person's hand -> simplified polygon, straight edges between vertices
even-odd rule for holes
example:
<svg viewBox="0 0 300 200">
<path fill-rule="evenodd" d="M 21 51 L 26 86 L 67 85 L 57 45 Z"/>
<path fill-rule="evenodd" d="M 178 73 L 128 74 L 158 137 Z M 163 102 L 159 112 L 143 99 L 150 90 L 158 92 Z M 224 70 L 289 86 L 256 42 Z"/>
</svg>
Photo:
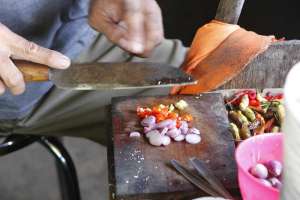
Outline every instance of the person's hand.
<svg viewBox="0 0 300 200">
<path fill-rule="evenodd" d="M 70 64 L 70 59 L 58 52 L 48 49 L 42 47 L 21 37 L 13 32 L 4 25 L 0 23 L 0 95 L 4 93 L 6 87 L 10 90 L 12 94 L 16 95 L 21 94 L 25 91 L 25 85 L 22 73 L 20 72 L 11 59 L 16 59 L 25 60 L 46 65 L 53 68 L 63 69 L 67 68 Z"/>
<path fill-rule="evenodd" d="M 109 40 L 118 45 L 125 50 L 138 55 L 146 57 L 150 54 L 154 47 L 158 45 L 162 41 L 164 37 L 161 11 L 155 0 L 93 0 L 90 7 L 89 22 L 92 27 L 98 31 L 104 33 Z"/>
</svg>

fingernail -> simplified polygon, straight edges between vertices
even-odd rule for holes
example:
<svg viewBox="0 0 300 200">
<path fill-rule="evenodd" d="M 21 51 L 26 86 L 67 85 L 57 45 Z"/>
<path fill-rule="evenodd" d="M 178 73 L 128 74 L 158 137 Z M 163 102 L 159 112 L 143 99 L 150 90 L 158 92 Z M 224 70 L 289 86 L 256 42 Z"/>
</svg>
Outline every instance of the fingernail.
<svg viewBox="0 0 300 200">
<path fill-rule="evenodd" d="M 67 57 L 63 55 L 62 55 L 58 57 L 55 62 L 57 66 L 58 67 L 62 69 L 65 69 L 69 67 L 71 63 L 70 59 Z"/>
<path fill-rule="evenodd" d="M 133 42 L 132 45 L 132 51 L 135 53 L 142 53 L 144 49 L 144 46 L 142 44 L 135 42 Z"/>
</svg>

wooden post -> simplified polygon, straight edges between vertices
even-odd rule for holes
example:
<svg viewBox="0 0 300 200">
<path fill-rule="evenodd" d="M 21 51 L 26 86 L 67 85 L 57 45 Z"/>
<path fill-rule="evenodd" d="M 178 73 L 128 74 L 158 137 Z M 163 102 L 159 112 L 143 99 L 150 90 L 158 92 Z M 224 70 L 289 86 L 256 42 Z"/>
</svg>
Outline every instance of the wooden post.
<svg viewBox="0 0 300 200">
<path fill-rule="evenodd" d="M 215 19 L 223 22 L 233 24 L 237 24 L 240 15 L 243 7 L 244 3 L 245 0 L 220 0 L 219 5 L 217 11 L 217 15 L 216 13 Z"/>
</svg>

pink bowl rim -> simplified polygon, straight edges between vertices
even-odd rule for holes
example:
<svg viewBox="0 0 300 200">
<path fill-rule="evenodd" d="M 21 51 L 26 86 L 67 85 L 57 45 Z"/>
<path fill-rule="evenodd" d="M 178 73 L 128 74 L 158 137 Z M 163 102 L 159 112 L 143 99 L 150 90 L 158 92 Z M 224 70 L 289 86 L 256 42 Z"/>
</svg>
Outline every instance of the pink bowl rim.
<svg viewBox="0 0 300 200">
<path fill-rule="evenodd" d="M 239 170 L 240 170 L 244 173 L 245 173 L 247 177 L 251 177 L 249 178 L 258 184 L 271 191 L 278 193 L 280 193 L 280 190 L 276 189 L 272 187 L 270 187 L 263 185 L 260 181 L 259 183 L 258 179 L 253 176 L 246 170 L 242 167 L 240 166 L 238 156 L 239 149 L 243 148 L 240 146 L 244 146 L 244 143 L 248 143 L 248 142 L 253 140 L 253 139 L 261 137 L 263 138 L 278 137 L 283 138 L 283 134 L 281 133 L 266 133 L 264 134 L 253 136 L 247 139 L 242 141 L 236 149 L 235 154 L 235 158 L 238 169 Z"/>
</svg>

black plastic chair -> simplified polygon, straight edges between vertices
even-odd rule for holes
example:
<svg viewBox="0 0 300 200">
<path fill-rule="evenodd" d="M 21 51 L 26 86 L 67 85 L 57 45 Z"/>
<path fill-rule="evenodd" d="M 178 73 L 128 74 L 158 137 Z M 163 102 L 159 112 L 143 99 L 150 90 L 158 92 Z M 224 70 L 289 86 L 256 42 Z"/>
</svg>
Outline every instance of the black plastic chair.
<svg viewBox="0 0 300 200">
<path fill-rule="evenodd" d="M 54 137 L 23 135 L 11 135 L 6 137 L 5 137 L 2 143 L 0 143 L 0 157 L 19 150 L 33 143 L 38 142 L 43 146 L 55 157 L 60 186 L 61 194 L 63 200 L 81 200 L 79 185 L 76 171 L 75 166 L 70 155 L 62 143 L 58 138 Z"/>
</svg>

